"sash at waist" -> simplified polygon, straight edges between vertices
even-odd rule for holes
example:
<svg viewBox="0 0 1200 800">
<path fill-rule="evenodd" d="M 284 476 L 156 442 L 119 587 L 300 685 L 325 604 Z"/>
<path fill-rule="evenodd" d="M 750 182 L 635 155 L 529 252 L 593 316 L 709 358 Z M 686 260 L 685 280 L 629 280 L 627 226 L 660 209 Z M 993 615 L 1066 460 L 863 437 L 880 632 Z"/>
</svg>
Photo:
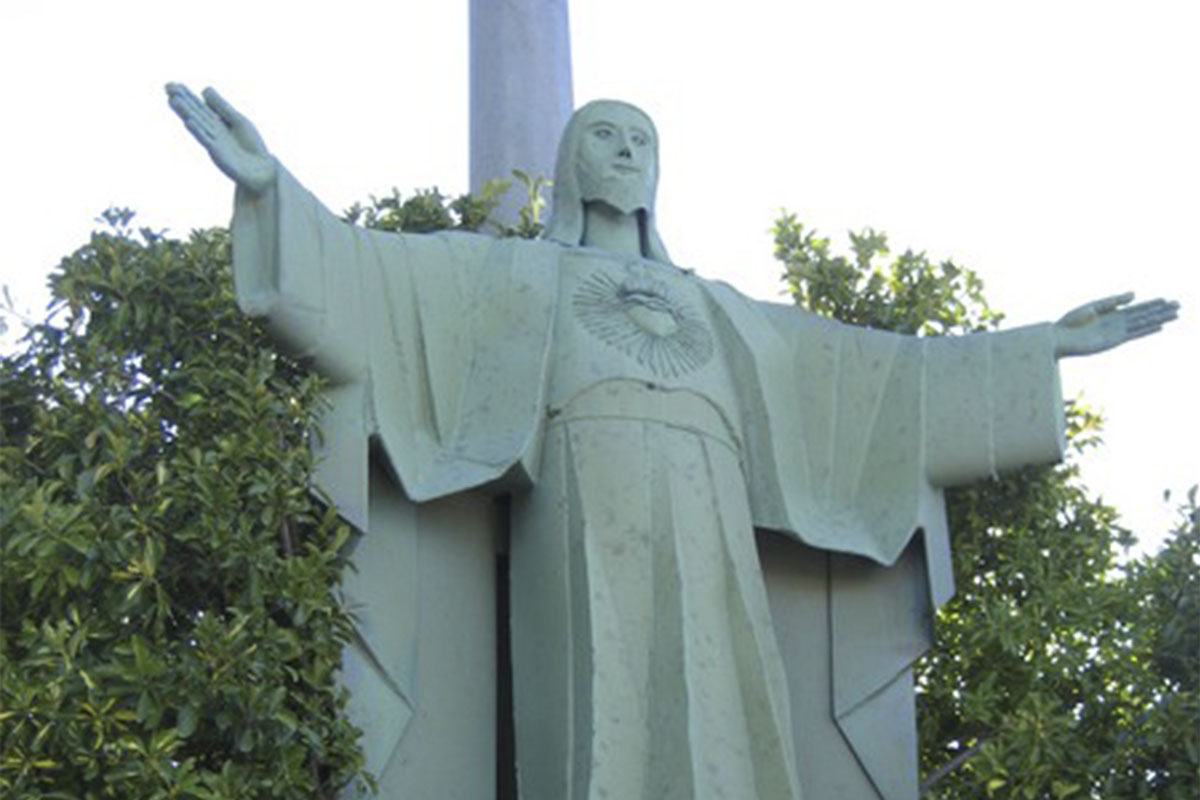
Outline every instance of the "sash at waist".
<svg viewBox="0 0 1200 800">
<path fill-rule="evenodd" d="M 706 397 L 688 389 L 665 387 L 644 381 L 616 379 L 599 382 L 576 394 L 561 406 L 550 405 L 548 412 L 548 425 L 587 419 L 625 419 L 642 422 L 655 422 L 708 437 L 728 447 L 740 457 L 742 450 L 739 436 L 722 410 Z"/>
</svg>

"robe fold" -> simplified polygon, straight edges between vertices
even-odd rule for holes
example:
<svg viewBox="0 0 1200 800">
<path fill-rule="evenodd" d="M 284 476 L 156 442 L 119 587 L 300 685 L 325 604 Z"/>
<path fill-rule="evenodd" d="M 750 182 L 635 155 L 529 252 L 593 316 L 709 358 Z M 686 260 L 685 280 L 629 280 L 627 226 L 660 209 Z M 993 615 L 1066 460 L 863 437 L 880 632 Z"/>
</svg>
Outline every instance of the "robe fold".
<svg viewBox="0 0 1200 800">
<path fill-rule="evenodd" d="M 914 797 L 904 783 L 911 759 L 897 766 L 879 732 L 880 722 L 911 702 L 911 686 L 901 699 L 909 666 L 929 644 L 930 614 L 953 593 L 942 488 L 1016 466 L 1060 459 L 1064 422 L 1050 325 L 952 338 L 917 338 L 846 326 L 782 305 L 750 300 L 723 284 L 693 279 L 730 381 L 729 424 L 749 522 L 755 530 L 777 532 L 828 556 L 831 711 L 836 724 L 880 798 Z M 245 312 L 265 317 L 272 335 L 294 355 L 311 360 L 332 384 L 317 486 L 368 537 L 368 442 L 376 442 L 407 498 L 420 503 L 471 490 L 520 494 L 562 481 L 563 432 L 548 432 L 548 394 L 555 372 L 556 324 L 567 311 L 560 293 L 561 261 L 570 249 L 554 243 L 494 239 L 468 234 L 394 235 L 356 229 L 338 220 L 281 168 L 276 187 L 257 199 L 239 192 L 233 225 L 236 290 Z M 405 705 L 416 702 L 405 685 L 403 657 L 376 650 L 368 658 Z M 786 578 L 766 570 L 776 631 L 802 610 L 788 606 Z M 802 779 L 810 758 L 797 743 L 796 763 Z M 754 529 L 739 532 L 752 555 Z M 555 464 L 553 478 L 542 473 L 543 461 Z M 403 736 L 403 722 L 388 735 Z M 731 580 L 747 580 L 740 567 Z"/>
</svg>

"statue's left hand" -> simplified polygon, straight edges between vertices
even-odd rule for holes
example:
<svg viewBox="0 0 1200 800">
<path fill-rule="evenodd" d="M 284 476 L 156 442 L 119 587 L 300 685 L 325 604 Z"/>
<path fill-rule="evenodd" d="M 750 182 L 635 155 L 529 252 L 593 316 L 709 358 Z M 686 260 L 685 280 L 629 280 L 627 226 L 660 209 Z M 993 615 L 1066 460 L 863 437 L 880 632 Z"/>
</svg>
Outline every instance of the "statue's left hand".
<svg viewBox="0 0 1200 800">
<path fill-rule="evenodd" d="M 1177 318 L 1179 306 L 1177 302 L 1160 299 L 1129 305 L 1135 294 L 1129 292 L 1085 304 L 1067 313 L 1055 324 L 1056 344 L 1056 357 L 1063 357 L 1087 355 L 1113 348 L 1130 340 L 1158 332 L 1163 325 Z"/>
</svg>

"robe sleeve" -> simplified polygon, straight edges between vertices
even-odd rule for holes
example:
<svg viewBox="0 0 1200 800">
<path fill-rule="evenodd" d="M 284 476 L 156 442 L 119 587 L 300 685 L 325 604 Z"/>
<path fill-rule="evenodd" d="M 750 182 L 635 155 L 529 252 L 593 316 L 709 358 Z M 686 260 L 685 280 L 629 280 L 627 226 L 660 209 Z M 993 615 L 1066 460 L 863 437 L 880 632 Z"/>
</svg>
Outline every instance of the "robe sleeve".
<svg viewBox="0 0 1200 800">
<path fill-rule="evenodd" d="M 312 362 L 318 371 L 337 384 L 363 378 L 367 366 L 362 315 L 355 313 L 362 305 L 362 266 L 359 249 L 353 241 L 359 234 L 337 220 L 280 165 L 274 185 L 259 196 L 237 188 L 232 229 L 235 287 L 238 304 L 246 314 L 265 319 L 267 329 L 280 348 L 293 357 Z"/>
<path fill-rule="evenodd" d="M 1053 325 L 1043 324 L 1000 332 L 921 340 L 925 351 L 924 372 L 925 463 L 929 481 L 938 486 L 951 486 L 994 475 L 1000 470 L 1062 460 L 1065 425 L 1059 375 L 1054 354 Z"/>
<path fill-rule="evenodd" d="M 1052 325 L 956 337 L 915 337 L 845 325 L 787 306 L 749 300 L 725 286 L 713 283 L 711 290 L 740 394 L 748 482 L 756 524 L 793 535 L 813 547 L 866 557 L 885 566 L 895 563 L 918 528 L 930 539 L 937 601 L 948 595 L 943 542 L 946 533 L 941 489 L 1026 464 L 1053 462 L 1061 458 L 1064 427 Z"/>
<path fill-rule="evenodd" d="M 414 500 L 429 500 L 535 470 L 540 402 L 546 377 L 556 291 L 557 246 L 540 243 L 504 241 L 467 233 L 404 235 L 364 230 L 340 221 L 280 166 L 274 187 L 257 197 L 238 191 L 233 224 L 235 287 L 239 304 L 246 313 L 264 318 L 269 332 L 286 353 L 308 362 L 329 380 L 330 409 L 319 423 L 325 437 L 315 481 L 349 521 L 366 530 L 368 441 L 374 436 L 408 496 Z"/>
</svg>

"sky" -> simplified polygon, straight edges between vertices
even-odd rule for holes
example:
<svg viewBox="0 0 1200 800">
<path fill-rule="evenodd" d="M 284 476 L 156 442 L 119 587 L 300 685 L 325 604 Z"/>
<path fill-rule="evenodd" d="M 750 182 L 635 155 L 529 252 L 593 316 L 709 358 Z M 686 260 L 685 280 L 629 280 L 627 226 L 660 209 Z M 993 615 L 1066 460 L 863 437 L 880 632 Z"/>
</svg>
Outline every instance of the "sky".
<svg viewBox="0 0 1200 800">
<path fill-rule="evenodd" d="M 760 298 L 783 300 L 769 229 L 783 208 L 845 248 L 847 231 L 870 227 L 887 232 L 894 252 L 914 249 L 976 269 L 1009 326 L 1052 320 L 1085 301 L 1129 290 L 1182 301 L 1181 319 L 1161 334 L 1100 356 L 1063 362 L 1063 390 L 1106 415 L 1105 446 L 1083 458 L 1083 481 L 1121 511 L 1124 522 L 1152 543 L 1175 519 L 1162 491 L 1184 492 L 1200 479 L 1200 429 L 1196 417 L 1200 303 L 1200 258 L 1192 241 L 1200 220 L 1200 6 L 1190 0 L 1126 2 L 1047 0 L 992 3 L 867 0 L 743 0 L 735 4 L 638 0 L 575 0 L 570 8 L 576 105 L 601 96 L 629 100 L 650 112 L 660 132 L 662 169 L 657 206 L 660 232 L 676 262 Z M 396 187 L 466 191 L 468 162 L 468 3 L 401 0 L 309 4 L 215 0 L 199 3 L 126 1 L 5 4 L 0 14 L 0 83 L 5 110 L 0 123 L 0 218 L 8 232 L 0 258 L 0 282 L 36 316 L 47 272 L 84 241 L 101 211 L 113 205 L 136 209 L 141 224 L 176 233 L 229 222 L 232 188 L 168 110 L 161 85 L 170 80 L 217 88 L 255 122 L 274 154 L 334 212 Z"/>
</svg>

